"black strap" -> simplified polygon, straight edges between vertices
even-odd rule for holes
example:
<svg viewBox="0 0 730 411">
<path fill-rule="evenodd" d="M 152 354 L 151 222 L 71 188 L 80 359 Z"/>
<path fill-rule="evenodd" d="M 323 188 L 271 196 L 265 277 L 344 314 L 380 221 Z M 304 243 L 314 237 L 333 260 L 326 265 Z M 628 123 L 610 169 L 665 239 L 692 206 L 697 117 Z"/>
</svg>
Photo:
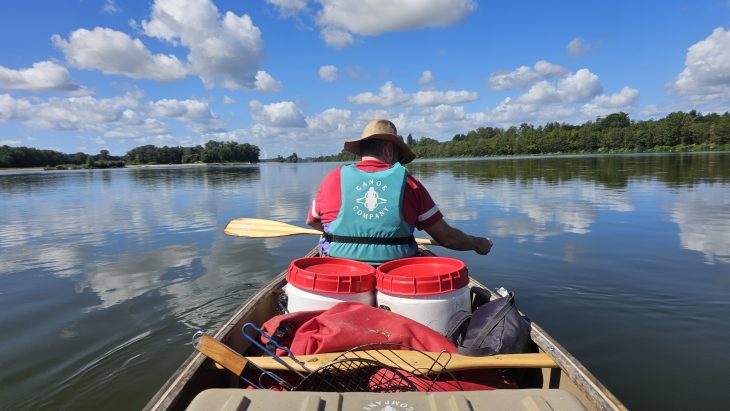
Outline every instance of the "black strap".
<svg viewBox="0 0 730 411">
<path fill-rule="evenodd" d="M 415 239 L 413 235 L 406 237 L 365 237 L 343 236 L 335 235 L 328 233 L 324 233 L 323 236 L 326 241 L 330 243 L 335 242 L 343 243 L 366 244 L 393 245 L 403 245 L 415 243 Z"/>
</svg>

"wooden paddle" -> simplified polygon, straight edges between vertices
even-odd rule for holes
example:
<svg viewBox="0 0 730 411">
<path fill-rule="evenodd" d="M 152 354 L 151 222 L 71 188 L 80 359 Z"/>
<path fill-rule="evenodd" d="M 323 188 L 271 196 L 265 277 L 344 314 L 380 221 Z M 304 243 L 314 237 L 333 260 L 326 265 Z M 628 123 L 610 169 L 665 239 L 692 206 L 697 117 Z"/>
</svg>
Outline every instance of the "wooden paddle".
<svg viewBox="0 0 730 411">
<path fill-rule="evenodd" d="M 252 218 L 239 218 L 231 220 L 225 228 L 224 233 L 228 235 L 245 237 L 260 238 L 265 238 L 287 236 L 304 234 L 315 235 L 322 235 L 321 231 L 313 229 L 300 227 L 285 223 L 271 220 Z M 440 245 L 434 240 L 423 238 L 416 238 L 416 243 L 422 245 Z"/>
<path fill-rule="evenodd" d="M 489 368 L 559 368 L 554 360 L 545 353 L 508 354 L 478 357 L 472 357 L 452 353 L 445 370 L 456 371 Z M 246 365 L 250 362 L 266 370 L 273 370 L 287 371 L 288 368 L 271 357 L 244 357 L 216 339 L 204 334 L 194 348 L 214 361 L 237 375 L 241 375 Z M 353 354 L 352 358 L 367 358 L 379 361 L 389 366 L 420 374 L 436 374 L 445 369 L 439 363 L 434 364 L 434 359 L 441 357 L 440 362 L 445 362 L 448 358 L 439 353 L 426 353 L 431 359 L 419 352 L 403 350 L 399 351 L 383 350 L 369 350 Z M 344 353 L 326 353 L 322 354 L 296 356 L 300 361 L 313 371 L 331 362 Z M 288 357 L 280 358 L 296 370 L 308 372 Z"/>
</svg>

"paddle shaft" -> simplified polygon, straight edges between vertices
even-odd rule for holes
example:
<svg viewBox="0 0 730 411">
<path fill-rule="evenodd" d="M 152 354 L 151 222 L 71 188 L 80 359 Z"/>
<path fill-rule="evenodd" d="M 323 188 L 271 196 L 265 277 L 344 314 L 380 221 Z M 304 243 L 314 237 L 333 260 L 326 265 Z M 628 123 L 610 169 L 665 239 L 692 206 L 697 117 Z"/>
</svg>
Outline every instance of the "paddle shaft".
<svg viewBox="0 0 730 411">
<path fill-rule="evenodd" d="M 508 354 L 479 357 L 471 357 L 452 353 L 445 368 L 449 371 L 457 371 L 490 368 L 557 368 L 555 361 L 545 353 L 532 353 L 528 354 Z M 237 375 L 241 375 L 249 361 L 266 370 L 278 371 L 288 371 L 287 367 L 271 357 L 244 357 L 219 341 L 207 335 L 203 335 L 196 346 L 197 350 Z M 352 358 L 367 358 L 376 360 L 390 366 L 408 371 L 417 370 L 422 370 L 432 374 L 441 372 L 443 368 L 434 363 L 433 359 L 440 358 L 438 362 L 446 362 L 449 356 L 439 353 L 426 353 L 428 357 L 419 352 L 411 351 L 369 350 L 352 354 Z M 298 360 L 305 364 L 311 370 L 315 370 L 327 364 L 336 359 L 342 359 L 342 353 L 326 353 L 322 354 L 296 356 Z M 280 358 L 296 370 L 308 372 L 288 357 Z"/>
<path fill-rule="evenodd" d="M 235 236 L 259 238 L 266 238 L 306 234 L 311 235 L 320 235 L 323 233 L 318 230 L 300 227 L 285 223 L 271 220 L 251 218 L 238 218 L 230 221 L 224 230 L 224 234 Z M 420 245 L 433 245 L 438 246 L 440 244 L 433 240 L 425 238 L 416 238 L 416 243 Z"/>
</svg>

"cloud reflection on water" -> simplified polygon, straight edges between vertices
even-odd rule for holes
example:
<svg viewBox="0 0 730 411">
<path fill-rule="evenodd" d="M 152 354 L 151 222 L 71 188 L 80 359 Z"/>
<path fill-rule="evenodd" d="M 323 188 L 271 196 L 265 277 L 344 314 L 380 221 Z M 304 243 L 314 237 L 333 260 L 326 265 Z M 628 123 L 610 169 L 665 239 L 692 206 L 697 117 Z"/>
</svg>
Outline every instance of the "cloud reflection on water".
<svg viewBox="0 0 730 411">
<path fill-rule="evenodd" d="M 693 189 L 682 188 L 676 195 L 675 200 L 667 205 L 672 219 L 679 227 L 679 237 L 683 248 L 700 252 L 704 254 L 706 263 L 713 264 L 717 261 L 730 263 L 730 185 L 719 190 L 718 187 L 700 186 Z"/>
<path fill-rule="evenodd" d="M 418 165 L 425 172 L 422 180 L 448 220 L 458 226 L 484 217 L 487 231 L 491 236 L 516 238 L 518 242 L 534 241 L 538 242 L 567 233 L 581 235 L 587 235 L 606 212 L 626 213 L 624 220 L 631 221 L 638 214 L 657 212 L 663 207 L 670 209 L 671 221 L 678 225 L 678 234 L 683 247 L 704 253 L 707 264 L 717 259 L 728 262 L 730 255 L 730 191 L 726 187 L 727 176 L 704 175 L 702 159 L 684 156 L 670 157 L 611 158 L 619 164 L 607 166 L 590 162 L 588 167 L 571 172 L 554 167 L 542 168 L 558 175 L 554 178 L 545 178 L 538 172 L 520 177 L 519 172 L 495 159 L 472 162 L 439 162 L 437 167 L 427 168 L 427 164 Z M 673 167 L 672 159 L 679 159 L 684 167 L 691 167 L 691 175 L 696 175 L 698 180 L 693 180 Z M 604 178 L 606 168 L 619 167 L 623 176 Z M 668 174 L 643 163 L 656 163 L 672 171 Z M 577 250 L 566 250 L 566 256 L 574 256 Z M 711 154 L 714 164 L 721 160 Z M 505 164 L 512 164 L 514 160 L 504 160 Z M 557 159 L 541 159 L 551 163 Z M 433 169 L 441 169 L 441 173 L 434 173 Z"/>
</svg>

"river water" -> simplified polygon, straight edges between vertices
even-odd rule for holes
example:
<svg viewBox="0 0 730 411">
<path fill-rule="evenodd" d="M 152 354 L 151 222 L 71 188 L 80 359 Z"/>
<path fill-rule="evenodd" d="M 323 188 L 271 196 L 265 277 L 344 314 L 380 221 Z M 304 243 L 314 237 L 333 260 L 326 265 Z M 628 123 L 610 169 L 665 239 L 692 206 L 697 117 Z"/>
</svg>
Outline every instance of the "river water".
<svg viewBox="0 0 730 411">
<path fill-rule="evenodd" d="M 312 164 L 263 164 L 259 166 L 140 168 L 114 170 L 19 172 L 0 172 L 0 409 L 75 409 L 133 410 L 141 408 L 192 351 L 191 338 L 196 329 L 214 330 L 240 303 L 315 244 L 312 236 L 258 239 L 225 236 L 222 228 L 234 217 L 259 217 L 301 225 L 320 180 L 336 163 Z M 464 260 L 475 278 L 494 288 L 503 286 L 516 292 L 518 306 L 559 341 L 631 409 L 727 409 L 730 396 L 730 153 L 502 158 L 416 162 L 408 167 L 427 187 L 449 222 L 467 232 L 492 236 L 495 244 L 490 256 L 438 249 L 438 253 Z"/>
</svg>

